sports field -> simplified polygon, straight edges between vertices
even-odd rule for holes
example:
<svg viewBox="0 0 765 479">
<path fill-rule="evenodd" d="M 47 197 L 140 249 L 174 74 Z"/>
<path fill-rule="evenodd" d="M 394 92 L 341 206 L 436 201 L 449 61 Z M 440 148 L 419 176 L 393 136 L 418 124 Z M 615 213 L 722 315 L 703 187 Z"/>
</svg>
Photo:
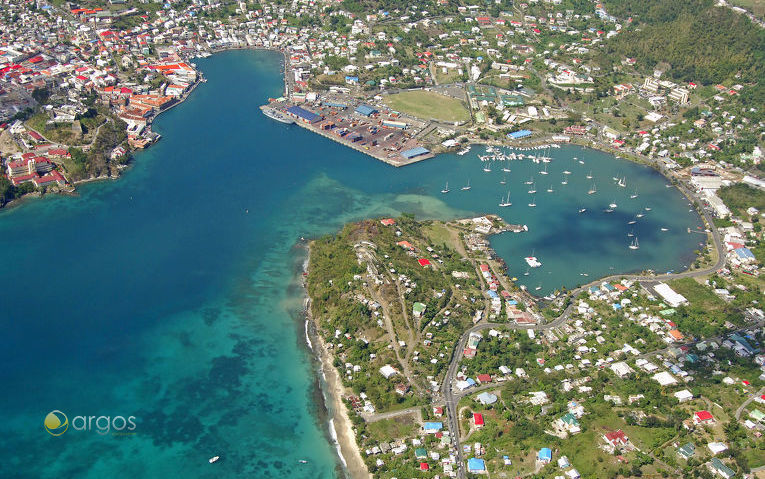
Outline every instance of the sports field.
<svg viewBox="0 0 765 479">
<path fill-rule="evenodd" d="M 412 115 L 425 120 L 432 119 L 449 122 L 462 121 L 468 121 L 470 118 L 469 112 L 461 101 L 434 92 L 422 90 L 413 90 L 386 96 L 384 101 L 391 109 Z"/>
</svg>

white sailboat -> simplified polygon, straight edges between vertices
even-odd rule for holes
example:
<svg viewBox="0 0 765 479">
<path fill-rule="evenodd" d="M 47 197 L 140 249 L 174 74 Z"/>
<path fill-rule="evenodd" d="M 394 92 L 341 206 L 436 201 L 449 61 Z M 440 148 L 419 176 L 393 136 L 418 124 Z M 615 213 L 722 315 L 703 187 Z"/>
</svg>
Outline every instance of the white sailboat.
<svg viewBox="0 0 765 479">
<path fill-rule="evenodd" d="M 568 183 L 567 177 L 565 176 L 564 176 L 562 181 L 561 182 L 562 185 L 567 185 Z"/>
<path fill-rule="evenodd" d="M 535 185 L 532 183 L 528 192 L 529 194 L 533 194 L 537 192 Z"/>
<path fill-rule="evenodd" d="M 595 194 L 597 191 L 594 181 L 590 189 L 587 193 L 589 195 Z"/>
<path fill-rule="evenodd" d="M 529 180 L 524 183 L 524 184 L 529 185 L 533 184 L 533 178 Z"/>
<path fill-rule="evenodd" d="M 636 188 L 633 194 L 630 195 L 630 198 L 633 199 L 637 198 L 638 197 L 637 188 Z"/>
<path fill-rule="evenodd" d="M 586 177 L 587 179 L 591 179 L 593 178 L 591 170 L 590 172 Z"/>
<path fill-rule="evenodd" d="M 578 210 L 578 214 L 579 212 L 580 214 L 586 212 L 586 208 L 581 208 Z"/>
<path fill-rule="evenodd" d="M 499 204 L 500 207 L 508 207 L 512 205 L 512 204 L 510 201 L 510 192 L 509 190 L 507 196 L 506 200 L 503 196 L 501 199 L 501 201 Z"/>
<path fill-rule="evenodd" d="M 500 184 L 505 185 L 506 183 L 506 178 L 504 175 L 503 178 L 500 182 Z"/>
<path fill-rule="evenodd" d="M 626 187 L 626 177 L 624 177 L 620 179 L 619 180 L 617 184 L 617 185 L 621 187 Z"/>
<path fill-rule="evenodd" d="M 636 236 L 630 245 L 629 244 L 629 249 L 634 250 L 640 249 L 639 248 L 638 239 Z"/>
<path fill-rule="evenodd" d="M 530 207 L 536 207 L 535 198 L 533 197 L 531 202 L 527 205 Z"/>
<path fill-rule="evenodd" d="M 470 184 L 470 180 L 468 179 L 466 186 L 464 186 L 460 189 L 464 191 L 469 191 L 471 188 Z"/>
<path fill-rule="evenodd" d="M 507 167 L 503 167 L 502 170 L 502 171 L 507 173 L 511 172 L 511 169 Z"/>
<path fill-rule="evenodd" d="M 487 164 L 483 169 L 484 172 L 490 172 L 492 171 L 490 165 L 491 164 Z"/>
<path fill-rule="evenodd" d="M 548 175 L 547 166 L 547 164 L 546 163 L 543 170 L 539 172 L 542 175 Z"/>
<path fill-rule="evenodd" d="M 444 194 L 449 193 L 448 180 L 445 185 L 444 189 L 441 190 L 441 193 Z"/>
<path fill-rule="evenodd" d="M 554 191 L 554 190 L 551 184 L 546 191 L 549 193 L 555 192 Z"/>
</svg>

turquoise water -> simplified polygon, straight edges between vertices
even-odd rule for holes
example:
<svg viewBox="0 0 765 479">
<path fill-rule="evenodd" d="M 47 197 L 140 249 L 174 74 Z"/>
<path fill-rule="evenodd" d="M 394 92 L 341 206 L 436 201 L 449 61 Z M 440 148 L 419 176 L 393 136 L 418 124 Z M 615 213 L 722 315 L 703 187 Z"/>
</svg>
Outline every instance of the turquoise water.
<svg viewBox="0 0 765 479">
<path fill-rule="evenodd" d="M 583 201 L 596 199 L 556 192 L 545 197 L 547 184 L 538 181 L 537 208 L 527 208 L 523 182 L 539 165 L 516 161 L 508 178 L 514 207 L 498 208 L 501 172 L 483 173 L 475 154 L 447 155 L 399 170 L 296 127 L 272 122 L 256 109 L 282 90 L 278 55 L 269 52 L 226 52 L 198 62 L 209 81 L 198 88 L 187 102 L 164 114 L 154 123 L 163 140 L 137 157 L 136 165 L 118 181 L 83 185 L 79 196 L 33 200 L 0 214 L 0 418 L 5 426 L 3 476 L 101 478 L 101 477 L 337 477 L 337 463 L 317 404 L 315 367 L 303 342 L 303 325 L 296 320 L 302 301 L 297 279 L 305 251 L 294 246 L 299 237 L 332 232 L 346 221 L 407 211 L 420 217 L 452 218 L 477 212 L 501 212 L 510 221 L 528 223 L 531 232 L 496 236 L 493 242 L 513 270 L 523 271 L 522 258 L 533 250 L 544 264 L 528 280 L 544 284 L 540 293 L 579 281 L 579 271 L 588 268 L 592 275 L 611 270 L 680 268 L 701 237 L 684 233 L 699 222 L 676 190 L 664 188 L 662 179 L 646 169 L 591 151 L 572 148 L 554 150 L 549 177 L 561 181 L 554 168 L 582 174 L 582 168 L 599 170 L 598 201 L 610 201 L 608 167 L 628 176 L 628 190 L 638 187 L 640 202 L 617 198 L 619 214 L 586 217 L 568 213 Z M 71 430 L 53 438 L 43 430 L 43 417 L 56 408 L 69 416 L 136 416 L 137 428 L 130 436 Z M 646 200 L 654 208 L 640 225 L 641 250 L 629 257 L 624 238 L 626 217 Z M 577 155 L 588 164 L 577 170 L 567 165 Z M 469 176 L 473 187 L 470 192 L 458 190 Z M 220 454 L 224 459 L 211 467 L 207 458 Z M 669 227 L 664 236 L 654 232 L 658 225 Z M 441 195 L 446 180 L 453 192 Z"/>
</svg>

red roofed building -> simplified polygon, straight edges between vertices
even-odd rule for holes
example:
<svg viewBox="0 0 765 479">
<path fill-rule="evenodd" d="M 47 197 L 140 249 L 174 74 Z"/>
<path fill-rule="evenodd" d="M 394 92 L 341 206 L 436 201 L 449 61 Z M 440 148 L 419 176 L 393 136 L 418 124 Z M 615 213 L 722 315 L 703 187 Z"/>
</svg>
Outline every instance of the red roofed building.
<svg viewBox="0 0 765 479">
<path fill-rule="evenodd" d="M 491 376 L 488 374 L 478 374 L 477 377 L 478 382 L 482 384 L 491 382 Z"/>
<path fill-rule="evenodd" d="M 701 410 L 703 411 L 695 412 L 693 420 L 694 424 L 713 424 L 715 420 L 711 413 L 706 410 Z"/>
<path fill-rule="evenodd" d="M 463 354 L 464 358 L 471 359 L 475 357 L 477 350 L 473 348 L 466 348 L 463 350 Z"/>
<path fill-rule="evenodd" d="M 396 224 L 395 220 L 392 218 L 386 218 L 381 220 L 381 224 L 385 226 L 391 226 Z"/>
<path fill-rule="evenodd" d="M 407 241 L 400 241 L 396 243 L 396 244 L 401 247 L 408 250 L 412 250 L 414 249 L 412 245 Z"/>
<path fill-rule="evenodd" d="M 425 258 L 420 258 L 422 259 L 418 259 L 418 263 L 423 267 L 426 267 L 431 265 L 430 261 L 429 260 Z"/>
<path fill-rule="evenodd" d="M 476 428 L 480 428 L 484 426 L 484 419 L 481 413 L 474 413 L 473 416 L 474 424 Z"/>
<path fill-rule="evenodd" d="M 606 433 L 603 437 L 609 444 L 615 448 L 621 448 L 629 444 L 629 440 L 623 431 L 620 428 L 619 430 Z"/>
<path fill-rule="evenodd" d="M 428 471 L 429 469 L 429 464 L 425 462 L 421 462 L 420 465 L 420 470 L 424 471 Z"/>
<path fill-rule="evenodd" d="M 434 407 L 433 409 L 433 413 L 435 417 L 442 417 L 443 415 L 443 408 L 441 407 Z"/>
</svg>

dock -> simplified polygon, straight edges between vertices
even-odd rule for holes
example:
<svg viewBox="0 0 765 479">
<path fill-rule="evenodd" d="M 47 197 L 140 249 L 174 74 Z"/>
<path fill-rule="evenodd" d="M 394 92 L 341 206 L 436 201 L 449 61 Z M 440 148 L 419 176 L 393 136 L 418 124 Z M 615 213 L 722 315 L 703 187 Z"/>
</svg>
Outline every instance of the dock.
<svg viewBox="0 0 765 479">
<path fill-rule="evenodd" d="M 274 101 L 269 104 L 259 107 L 273 119 L 273 111 L 282 116 L 292 118 L 296 125 L 393 166 L 401 167 L 431 158 L 435 156 L 407 131 L 407 124 L 403 122 L 391 112 L 381 112 L 373 108 L 364 109 L 360 106 L 348 105 L 341 105 L 337 103 L 315 104 L 296 104 L 284 101 Z M 359 108 L 364 113 L 359 113 Z"/>
</svg>

